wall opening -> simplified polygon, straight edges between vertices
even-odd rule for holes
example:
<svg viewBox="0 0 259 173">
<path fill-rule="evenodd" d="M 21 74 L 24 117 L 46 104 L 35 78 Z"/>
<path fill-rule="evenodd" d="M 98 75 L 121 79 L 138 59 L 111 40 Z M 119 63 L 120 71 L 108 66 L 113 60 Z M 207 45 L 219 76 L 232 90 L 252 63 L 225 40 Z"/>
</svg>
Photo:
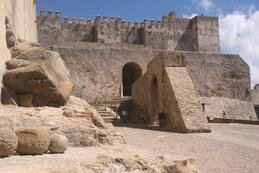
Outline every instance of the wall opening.
<svg viewBox="0 0 259 173">
<path fill-rule="evenodd" d="M 152 77 L 151 86 L 151 98 L 152 114 L 153 118 L 152 119 L 154 124 L 157 125 L 159 124 L 159 116 L 158 118 L 159 110 L 159 97 L 158 82 L 156 77 L 154 76 Z"/>
<path fill-rule="evenodd" d="M 142 70 L 140 66 L 136 63 L 135 62 L 132 62 L 128 63 L 123 66 L 122 73 L 123 90 L 123 96 L 131 96 L 132 94 L 132 86 L 136 80 L 140 78 L 142 74 Z"/>
<path fill-rule="evenodd" d="M 254 106 L 256 114 L 259 120 L 259 105 L 256 105 Z"/>
</svg>

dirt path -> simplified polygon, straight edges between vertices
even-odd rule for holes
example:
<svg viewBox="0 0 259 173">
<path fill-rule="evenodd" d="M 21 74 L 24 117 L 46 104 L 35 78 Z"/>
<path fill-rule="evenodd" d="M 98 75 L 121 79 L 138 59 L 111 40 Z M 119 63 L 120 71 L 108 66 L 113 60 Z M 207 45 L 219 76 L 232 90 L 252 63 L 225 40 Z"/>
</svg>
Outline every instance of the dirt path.
<svg viewBox="0 0 259 173">
<path fill-rule="evenodd" d="M 178 156 L 188 157 L 196 159 L 199 169 L 205 173 L 259 173 L 259 126 L 252 125 L 230 124 L 211 124 L 213 133 L 203 134 L 180 134 L 176 133 L 145 129 L 140 127 L 123 127 L 123 125 L 113 127 L 113 130 L 120 132 L 123 134 L 128 144 L 139 149 L 155 153 L 158 155 L 165 155 L 169 157 L 177 158 Z"/>
</svg>

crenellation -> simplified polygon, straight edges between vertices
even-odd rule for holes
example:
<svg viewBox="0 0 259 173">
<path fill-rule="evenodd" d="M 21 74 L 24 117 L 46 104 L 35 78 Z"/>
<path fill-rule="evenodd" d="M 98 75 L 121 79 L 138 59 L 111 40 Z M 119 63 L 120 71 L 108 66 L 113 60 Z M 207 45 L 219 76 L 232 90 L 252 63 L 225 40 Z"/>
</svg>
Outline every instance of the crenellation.
<svg viewBox="0 0 259 173">
<path fill-rule="evenodd" d="M 53 15 L 52 17 L 53 13 L 53 12 L 49 10 L 48 13 L 46 20 L 46 21 L 51 23 L 52 21 Z"/>
<path fill-rule="evenodd" d="M 59 11 L 58 10 L 55 14 L 55 24 L 59 24 L 57 25 L 61 24 L 61 12 Z"/>
<path fill-rule="evenodd" d="M 86 24 L 86 22 L 84 18 L 80 18 L 79 20 L 79 24 Z"/>
<path fill-rule="evenodd" d="M 45 15 L 46 11 L 44 10 L 40 10 L 40 17 L 45 17 Z"/>
<path fill-rule="evenodd" d="M 164 15 L 161 20 L 150 20 L 144 19 L 143 22 L 138 22 L 124 21 L 119 17 L 96 16 L 94 20 L 79 18 L 81 19 L 64 17 L 63 26 L 61 23 L 61 14 L 58 10 L 53 18 L 52 11 L 48 11 L 48 15 L 45 17 L 45 11 L 41 10 L 39 18 L 41 24 L 48 23 L 56 25 L 61 25 L 60 33 L 62 37 L 65 36 L 68 41 L 82 40 L 86 42 L 117 43 L 142 44 L 146 46 L 150 46 L 154 49 L 177 50 L 204 52 L 219 52 L 219 43 L 218 18 L 214 17 L 197 16 L 192 19 L 182 18 L 178 18 L 175 12 L 171 12 L 167 15 Z M 76 26 L 78 30 L 76 36 L 72 33 Z M 85 33 L 88 36 L 84 37 Z M 68 32 L 63 34 L 62 32 Z"/>
<path fill-rule="evenodd" d="M 69 22 L 69 18 L 68 17 L 64 17 L 64 24 L 68 24 Z"/>
<path fill-rule="evenodd" d="M 115 17 L 111 16 L 113 17 L 110 17 L 110 21 L 111 25 L 113 23 L 115 23 Z"/>
<path fill-rule="evenodd" d="M 108 24 L 108 17 L 107 16 L 103 16 L 103 21 L 101 21 L 105 24 Z"/>
<path fill-rule="evenodd" d="M 100 25 L 102 23 L 102 19 L 101 16 L 97 15 L 99 16 L 96 16 L 95 20 L 95 24 L 98 25 Z"/>
<path fill-rule="evenodd" d="M 71 21 L 73 24 L 77 24 L 78 22 L 78 21 L 76 17 L 72 17 L 71 20 Z"/>
</svg>

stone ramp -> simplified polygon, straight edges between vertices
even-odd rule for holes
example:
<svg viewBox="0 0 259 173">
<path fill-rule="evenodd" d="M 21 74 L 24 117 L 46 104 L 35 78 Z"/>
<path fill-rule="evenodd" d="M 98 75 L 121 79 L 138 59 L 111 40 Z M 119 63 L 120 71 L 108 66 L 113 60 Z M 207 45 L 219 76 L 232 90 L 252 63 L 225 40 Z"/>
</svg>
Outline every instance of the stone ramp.
<svg viewBox="0 0 259 173">
<path fill-rule="evenodd" d="M 169 106 L 175 109 L 169 108 L 170 112 L 166 113 L 171 115 L 168 117 L 173 125 L 174 126 L 184 132 L 209 132 L 210 130 L 209 124 L 202 110 L 202 106 L 198 101 L 198 94 L 195 89 L 186 67 L 165 67 L 165 73 L 166 77 L 165 78 L 166 89 L 172 91 L 164 95 L 165 99 L 170 102 Z M 164 107 L 164 111 L 168 108 Z"/>
</svg>

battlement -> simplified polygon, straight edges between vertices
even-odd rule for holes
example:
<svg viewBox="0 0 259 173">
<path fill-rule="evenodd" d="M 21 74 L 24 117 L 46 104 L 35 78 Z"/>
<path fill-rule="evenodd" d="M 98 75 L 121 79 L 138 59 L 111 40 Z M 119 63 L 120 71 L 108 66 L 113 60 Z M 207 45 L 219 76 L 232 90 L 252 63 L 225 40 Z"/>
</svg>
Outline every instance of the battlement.
<svg viewBox="0 0 259 173">
<path fill-rule="evenodd" d="M 171 11 L 168 15 L 164 15 L 162 19 L 160 20 L 149 20 L 145 19 L 141 22 L 137 22 L 125 21 L 120 17 L 116 17 L 110 16 L 112 17 L 102 16 L 96 16 L 95 20 L 91 19 L 79 18 L 79 19 L 75 17 L 70 18 L 65 16 L 62 20 L 61 12 L 59 11 L 54 12 L 50 10 L 46 11 L 47 10 L 40 10 L 40 15 L 38 16 L 39 20 L 44 20 L 44 22 L 46 22 L 58 25 L 65 24 L 75 24 L 104 25 L 115 26 L 121 28 L 128 29 L 135 28 L 142 29 L 140 28 L 154 29 L 165 28 L 170 21 L 172 22 L 173 18 L 176 18 L 176 13 Z"/>
<path fill-rule="evenodd" d="M 66 36 L 67 41 L 99 42 L 103 43 L 116 44 L 124 43 L 135 44 L 141 44 L 152 47 L 154 49 L 179 50 L 203 52 L 212 52 L 217 53 L 219 50 L 219 42 L 218 21 L 218 17 L 197 16 L 192 19 L 177 17 L 176 12 L 171 12 L 160 19 L 162 20 L 149 20 L 145 19 L 140 22 L 125 21 L 120 17 L 116 17 L 98 16 L 94 19 L 76 18 L 74 17 L 70 18 L 66 17 L 62 18 L 60 10 L 56 12 L 41 10 L 38 19 L 38 26 L 39 30 L 49 28 L 53 26 L 59 26 L 53 28 L 60 28 L 60 35 Z M 61 32 L 68 32 L 65 34 L 61 34 Z"/>
</svg>

